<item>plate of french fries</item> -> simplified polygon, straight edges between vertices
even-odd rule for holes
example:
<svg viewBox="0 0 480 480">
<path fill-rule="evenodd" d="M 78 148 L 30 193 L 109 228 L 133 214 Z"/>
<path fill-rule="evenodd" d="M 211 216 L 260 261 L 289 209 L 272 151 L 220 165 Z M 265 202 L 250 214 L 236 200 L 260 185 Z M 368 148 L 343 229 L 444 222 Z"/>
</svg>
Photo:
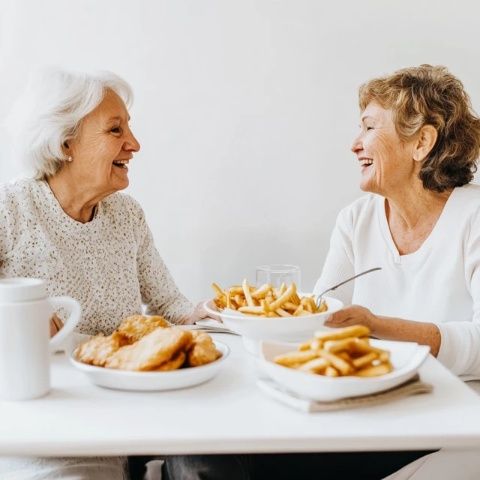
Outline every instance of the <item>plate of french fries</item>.
<svg viewBox="0 0 480 480">
<path fill-rule="evenodd" d="M 315 330 L 323 327 L 325 322 L 333 312 L 340 310 L 343 306 L 342 302 L 334 298 L 324 297 L 321 304 L 317 307 L 315 295 L 298 292 L 295 284 L 285 285 L 276 288 L 268 284 L 257 286 L 251 285 L 245 279 L 241 285 L 235 285 L 225 289 L 214 283 L 212 287 L 216 296 L 211 300 L 205 303 L 205 308 L 209 314 L 220 316 L 224 324 L 230 329 L 249 339 L 256 340 L 273 339 L 277 340 L 294 341 L 305 339 Z"/>
<path fill-rule="evenodd" d="M 158 391 L 184 388 L 200 384 L 214 377 L 222 367 L 229 354 L 229 346 L 215 340 L 204 330 L 191 330 L 182 326 L 173 326 L 160 316 L 133 315 L 123 320 L 117 329 L 110 335 L 83 336 L 78 339 L 76 348 L 70 352 L 70 360 L 74 367 L 82 371 L 96 385 L 114 389 L 138 391 Z"/>
<path fill-rule="evenodd" d="M 368 395 L 390 389 L 405 382 L 414 376 L 429 354 L 429 347 L 411 342 L 401 342 L 369 339 L 369 331 L 367 327 L 358 325 L 329 331 L 318 331 L 308 341 L 297 344 L 265 341 L 261 344 L 260 363 L 264 372 L 286 390 L 305 398 L 318 401 L 333 401 L 338 399 Z"/>
</svg>

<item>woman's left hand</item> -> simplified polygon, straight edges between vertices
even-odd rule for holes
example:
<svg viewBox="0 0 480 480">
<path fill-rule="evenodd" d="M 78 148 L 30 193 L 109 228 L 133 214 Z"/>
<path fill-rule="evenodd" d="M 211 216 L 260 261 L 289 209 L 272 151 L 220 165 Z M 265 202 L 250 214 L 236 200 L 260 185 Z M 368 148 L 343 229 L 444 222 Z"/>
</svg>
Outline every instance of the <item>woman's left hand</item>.
<svg viewBox="0 0 480 480">
<path fill-rule="evenodd" d="M 367 308 L 356 305 L 351 305 L 340 310 L 332 314 L 329 319 L 325 323 L 326 326 L 336 328 L 340 328 L 355 325 L 363 325 L 367 327 L 374 333 L 375 327 L 375 322 L 378 318 Z"/>
</svg>

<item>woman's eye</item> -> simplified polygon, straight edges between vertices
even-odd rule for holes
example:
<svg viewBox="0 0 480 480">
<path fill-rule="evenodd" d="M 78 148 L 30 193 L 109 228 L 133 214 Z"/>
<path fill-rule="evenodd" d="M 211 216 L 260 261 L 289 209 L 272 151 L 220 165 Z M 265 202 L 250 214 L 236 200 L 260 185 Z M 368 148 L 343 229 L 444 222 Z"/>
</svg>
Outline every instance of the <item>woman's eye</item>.
<svg viewBox="0 0 480 480">
<path fill-rule="evenodd" d="M 113 133 L 116 134 L 121 134 L 122 132 L 121 128 L 119 127 L 114 127 L 110 130 L 112 134 Z"/>
<path fill-rule="evenodd" d="M 373 127 L 371 126 L 367 126 L 366 129 L 368 131 L 373 129 Z"/>
</svg>

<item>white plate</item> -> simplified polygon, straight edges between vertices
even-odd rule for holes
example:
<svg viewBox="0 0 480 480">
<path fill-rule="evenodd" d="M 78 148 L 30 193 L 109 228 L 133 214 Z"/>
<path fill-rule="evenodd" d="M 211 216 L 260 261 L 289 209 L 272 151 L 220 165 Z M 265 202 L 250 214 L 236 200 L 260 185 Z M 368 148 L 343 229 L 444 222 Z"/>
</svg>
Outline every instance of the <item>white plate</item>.
<svg viewBox="0 0 480 480">
<path fill-rule="evenodd" d="M 272 318 L 247 315 L 241 313 L 234 310 L 220 311 L 217 310 L 212 300 L 205 303 L 204 306 L 208 314 L 219 315 L 226 327 L 251 340 L 268 340 L 299 341 L 307 339 L 311 337 L 313 331 L 324 328 L 324 324 L 333 312 L 340 310 L 343 306 L 342 302 L 334 298 L 328 297 L 324 297 L 328 307 L 327 311 L 320 313 L 295 317 L 276 317 Z"/>
<path fill-rule="evenodd" d="M 367 395 L 390 389 L 405 382 L 414 376 L 429 354 L 429 347 L 410 342 L 400 342 L 376 340 L 371 340 L 372 345 L 387 350 L 391 352 L 391 361 L 394 368 L 392 372 L 378 377 L 364 378 L 349 376 L 334 378 L 312 374 L 275 364 L 272 360 L 275 356 L 296 349 L 297 345 L 264 341 L 261 346 L 260 363 L 262 370 L 278 384 L 287 390 L 306 398 L 319 401 L 331 401 L 344 398 Z"/>
<path fill-rule="evenodd" d="M 74 367 L 83 372 L 94 384 L 112 389 L 138 391 L 159 391 L 179 389 L 189 387 L 203 383 L 211 379 L 218 374 L 229 355 L 230 350 L 228 346 L 218 341 L 214 341 L 216 348 L 223 354 L 220 358 L 213 362 L 203 366 L 186 368 L 164 372 L 138 372 L 104 368 L 85 364 L 76 360 L 73 355 L 73 351 L 70 356 L 70 360 Z"/>
</svg>

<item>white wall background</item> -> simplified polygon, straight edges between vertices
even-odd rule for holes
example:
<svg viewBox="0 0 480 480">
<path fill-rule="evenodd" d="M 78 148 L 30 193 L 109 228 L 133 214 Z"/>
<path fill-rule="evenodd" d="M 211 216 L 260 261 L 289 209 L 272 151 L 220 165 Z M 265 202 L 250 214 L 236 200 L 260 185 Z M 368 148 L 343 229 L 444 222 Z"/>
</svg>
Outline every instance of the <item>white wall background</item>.
<svg viewBox="0 0 480 480">
<path fill-rule="evenodd" d="M 130 168 L 131 192 L 143 205 L 160 251 L 181 288 L 193 301 L 210 295 L 210 281 L 229 284 L 253 275 L 255 265 L 263 263 L 294 263 L 302 268 L 304 290 L 312 288 L 323 262 L 337 211 L 359 195 L 357 166 L 349 147 L 358 125 L 357 88 L 366 79 L 419 63 L 444 64 L 463 80 L 478 112 L 480 108 L 480 43 L 478 35 L 479 3 L 474 1 L 375 0 L 326 2 L 315 0 L 146 0 L 135 2 L 128 0 L 0 0 L 0 120 L 24 86 L 29 71 L 37 65 L 54 64 L 77 70 L 109 69 L 125 77 L 135 89 L 136 99 L 132 112 L 132 127 L 143 146 Z M 22 172 L 8 151 L 8 139 L 3 131 L 0 135 L 0 181 L 6 181 Z"/>
</svg>

